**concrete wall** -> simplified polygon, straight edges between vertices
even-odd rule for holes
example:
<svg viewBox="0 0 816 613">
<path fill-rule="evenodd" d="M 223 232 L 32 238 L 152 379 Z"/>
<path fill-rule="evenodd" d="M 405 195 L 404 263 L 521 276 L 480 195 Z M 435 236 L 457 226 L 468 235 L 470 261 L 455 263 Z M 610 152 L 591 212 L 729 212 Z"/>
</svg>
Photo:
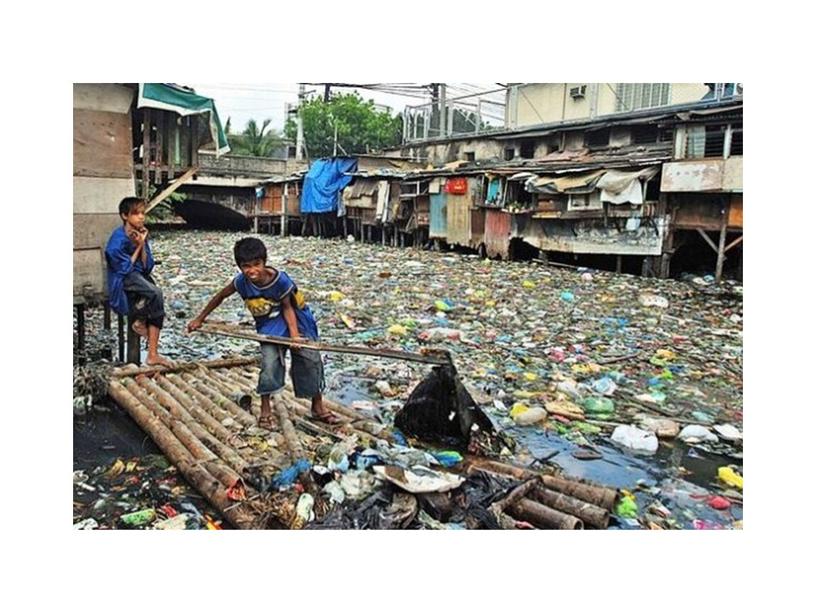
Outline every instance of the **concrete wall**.
<svg viewBox="0 0 816 613">
<path fill-rule="evenodd" d="M 507 127 L 512 128 L 595 117 L 617 112 L 616 83 L 529 83 L 517 85 L 517 94 L 507 95 Z M 697 101 L 701 99 L 709 89 L 702 83 L 672 83 L 668 103 L 672 105 Z M 586 96 L 574 99 L 569 95 L 569 89 L 586 84 Z"/>
<path fill-rule="evenodd" d="M 205 174 L 239 176 L 251 178 L 265 178 L 287 174 L 287 160 L 247 156 L 237 156 L 229 155 L 217 157 L 211 152 L 199 152 L 200 174 Z"/>
<path fill-rule="evenodd" d="M 404 156 L 408 156 L 432 163 L 439 164 L 466 159 L 465 152 L 473 152 L 476 160 L 503 159 L 503 154 L 505 147 L 512 147 L 514 143 L 507 143 L 490 139 L 486 136 L 476 139 L 450 141 L 427 144 L 404 146 L 400 152 Z"/>
</svg>

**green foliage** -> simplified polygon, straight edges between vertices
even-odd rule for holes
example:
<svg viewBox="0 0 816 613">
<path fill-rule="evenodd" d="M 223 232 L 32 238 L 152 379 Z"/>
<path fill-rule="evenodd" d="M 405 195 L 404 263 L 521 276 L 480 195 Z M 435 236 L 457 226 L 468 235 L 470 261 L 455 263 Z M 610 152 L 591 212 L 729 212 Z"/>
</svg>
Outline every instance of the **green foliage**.
<svg viewBox="0 0 816 613">
<path fill-rule="evenodd" d="M 302 108 L 304 128 L 304 136 L 308 153 L 311 158 L 327 157 L 332 155 L 334 148 L 335 126 L 337 127 L 338 155 L 346 154 L 353 155 L 394 146 L 400 143 L 402 128 L 402 119 L 399 115 L 393 116 L 389 113 L 376 110 L 372 100 L 365 101 L 356 93 L 333 96 L 327 103 L 321 97 L 305 101 Z M 294 119 L 286 123 L 285 134 L 290 139 L 296 139 L 297 129 Z"/>
<path fill-rule="evenodd" d="M 255 119 L 251 119 L 241 134 L 230 134 L 228 138 L 232 154 L 260 157 L 272 157 L 275 150 L 282 145 L 283 140 L 277 131 L 273 129 L 267 130 L 271 120 L 264 119 L 260 129 Z M 228 118 L 226 126 L 231 127 L 231 122 Z"/>
</svg>

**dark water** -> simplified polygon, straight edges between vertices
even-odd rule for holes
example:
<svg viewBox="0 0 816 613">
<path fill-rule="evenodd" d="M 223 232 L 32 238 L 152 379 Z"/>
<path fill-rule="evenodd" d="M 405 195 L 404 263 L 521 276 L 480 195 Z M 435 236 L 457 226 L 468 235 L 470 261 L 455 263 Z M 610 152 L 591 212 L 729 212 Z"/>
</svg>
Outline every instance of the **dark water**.
<svg viewBox="0 0 816 613">
<path fill-rule="evenodd" d="M 130 458 L 162 453 L 149 437 L 119 406 L 106 404 L 97 406 L 84 416 L 75 417 L 73 423 L 73 470 L 90 470 L 98 466 L 110 464 L 118 458 Z"/>
</svg>

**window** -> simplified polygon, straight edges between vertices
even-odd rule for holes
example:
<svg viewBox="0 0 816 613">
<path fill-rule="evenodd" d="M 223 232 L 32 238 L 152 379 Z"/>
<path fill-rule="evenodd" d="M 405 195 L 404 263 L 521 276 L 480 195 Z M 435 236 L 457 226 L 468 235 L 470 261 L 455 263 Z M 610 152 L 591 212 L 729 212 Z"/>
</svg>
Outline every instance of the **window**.
<svg viewBox="0 0 816 613">
<path fill-rule="evenodd" d="M 669 105 L 671 83 L 618 83 L 616 90 L 616 112 L 623 112 Z"/>
<path fill-rule="evenodd" d="M 705 128 L 705 136 L 704 157 L 709 158 L 724 157 L 725 134 L 727 125 L 707 125 Z"/>
<path fill-rule="evenodd" d="M 290 160 L 296 157 L 296 146 L 288 146 L 287 151 L 287 156 Z"/>
<path fill-rule="evenodd" d="M 659 132 L 658 127 L 655 125 L 636 125 L 632 127 L 632 144 L 648 144 L 658 142 Z"/>
<path fill-rule="evenodd" d="M 570 211 L 593 210 L 599 210 L 603 209 L 603 205 L 601 201 L 600 190 L 594 190 L 593 192 L 586 194 L 568 194 L 567 210 Z"/>
<path fill-rule="evenodd" d="M 609 143 L 610 129 L 603 129 L 589 132 L 586 133 L 585 138 L 585 144 L 589 147 L 607 147 Z"/>
<path fill-rule="evenodd" d="M 465 153 L 464 151 L 465 160 L 468 161 L 475 161 L 475 152 L 471 151 L 466 151 Z"/>
<path fill-rule="evenodd" d="M 743 132 L 742 123 L 732 124 L 731 145 L 729 155 L 732 156 L 743 156 Z"/>
<path fill-rule="evenodd" d="M 535 140 L 526 140 L 521 142 L 520 151 L 520 157 L 524 159 L 531 159 L 535 157 Z"/>
<path fill-rule="evenodd" d="M 729 123 L 720 123 L 722 124 L 692 125 L 687 126 L 686 158 L 722 158 L 726 156 L 725 148 L 726 134 L 729 128 Z M 742 122 L 731 124 L 731 143 L 729 155 L 742 155 Z"/>
<path fill-rule="evenodd" d="M 513 160 L 515 156 L 515 148 L 505 148 L 504 153 L 504 160 L 509 161 L 509 160 Z"/>
</svg>

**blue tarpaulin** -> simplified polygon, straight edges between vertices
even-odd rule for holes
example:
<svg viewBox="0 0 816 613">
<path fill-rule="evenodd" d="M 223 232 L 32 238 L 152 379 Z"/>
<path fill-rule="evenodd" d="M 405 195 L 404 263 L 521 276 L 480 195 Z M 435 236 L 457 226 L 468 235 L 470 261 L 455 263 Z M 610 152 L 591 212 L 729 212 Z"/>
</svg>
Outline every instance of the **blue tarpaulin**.
<svg viewBox="0 0 816 613">
<path fill-rule="evenodd" d="M 353 178 L 344 174 L 357 171 L 357 160 L 353 158 L 327 158 L 314 161 L 304 179 L 303 192 L 300 199 L 300 212 L 305 214 L 333 212 L 337 210 L 340 193 L 351 181 Z"/>
</svg>

